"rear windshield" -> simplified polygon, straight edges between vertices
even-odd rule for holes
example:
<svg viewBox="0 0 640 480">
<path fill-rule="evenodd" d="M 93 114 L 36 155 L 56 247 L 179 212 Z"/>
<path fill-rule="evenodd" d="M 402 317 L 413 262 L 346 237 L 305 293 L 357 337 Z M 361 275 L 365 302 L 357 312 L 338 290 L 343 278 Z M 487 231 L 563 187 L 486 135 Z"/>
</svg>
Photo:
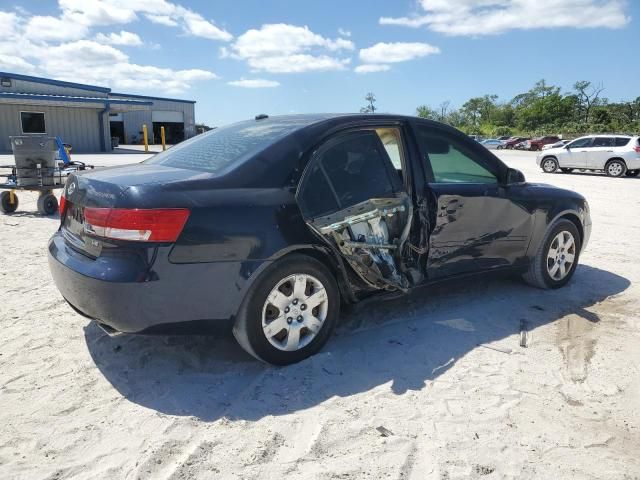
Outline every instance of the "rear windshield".
<svg viewBox="0 0 640 480">
<path fill-rule="evenodd" d="M 205 171 L 218 174 L 224 173 L 232 167 L 245 161 L 285 136 L 309 123 L 302 119 L 284 118 L 242 122 L 219 128 L 199 135 L 175 146 L 147 160 L 142 163 L 157 164 L 180 168 Z"/>
</svg>

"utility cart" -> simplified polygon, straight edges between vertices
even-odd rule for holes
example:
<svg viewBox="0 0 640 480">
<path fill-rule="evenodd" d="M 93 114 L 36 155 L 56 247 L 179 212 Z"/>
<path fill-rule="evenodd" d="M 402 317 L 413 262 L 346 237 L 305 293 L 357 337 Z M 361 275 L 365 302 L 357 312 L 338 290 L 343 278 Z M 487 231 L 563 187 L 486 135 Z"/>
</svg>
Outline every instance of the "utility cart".
<svg viewBox="0 0 640 480">
<path fill-rule="evenodd" d="M 58 201 L 52 190 L 64 188 L 67 176 L 72 172 L 92 167 L 80 162 L 71 162 L 68 153 L 60 139 L 38 135 L 10 137 L 16 165 L 0 165 L 0 169 L 6 173 L 0 174 L 0 178 L 4 178 L 4 182 L 0 183 L 0 209 L 5 213 L 12 213 L 16 211 L 19 202 L 16 190 L 39 192 L 37 207 L 39 213 L 45 215 L 52 215 L 58 210 Z"/>
</svg>

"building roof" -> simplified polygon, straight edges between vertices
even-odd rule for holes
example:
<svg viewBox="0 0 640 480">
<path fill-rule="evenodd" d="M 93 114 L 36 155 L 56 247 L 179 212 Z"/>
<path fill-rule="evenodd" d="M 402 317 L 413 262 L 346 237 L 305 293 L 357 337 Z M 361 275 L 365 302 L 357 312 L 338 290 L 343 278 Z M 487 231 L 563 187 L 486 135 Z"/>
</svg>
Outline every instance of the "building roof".
<svg viewBox="0 0 640 480">
<path fill-rule="evenodd" d="M 149 96 L 133 94 L 117 93 L 113 92 L 109 95 L 116 97 L 138 98 L 142 99 L 157 100 L 188 103 L 195 104 L 196 102 L 195 100 L 191 100 L 171 98 L 163 97 Z"/>
<path fill-rule="evenodd" d="M 144 107 L 153 105 L 153 102 L 149 101 L 122 99 L 113 99 L 106 97 L 87 97 L 43 94 L 8 92 L 0 92 L 0 100 L 7 99 L 14 101 L 38 101 L 52 103 L 85 103 L 99 104 L 105 107 L 113 105 L 128 107 Z"/>
<path fill-rule="evenodd" d="M 150 96 L 111 92 L 110 88 L 77 83 L 51 79 L 40 77 L 31 76 L 0 71 L 0 78 L 4 77 L 36 83 L 84 90 L 105 93 L 113 97 L 122 97 L 149 100 L 157 100 L 196 104 L 196 101 L 192 100 Z M 114 101 L 112 98 L 111 102 L 113 105 Z"/>
<path fill-rule="evenodd" d="M 26 81 L 50 85 L 93 91 L 104 93 L 108 93 L 112 90 L 109 88 L 64 81 L 31 76 L 24 75 L 0 71 L 0 77 L 6 77 Z"/>
</svg>

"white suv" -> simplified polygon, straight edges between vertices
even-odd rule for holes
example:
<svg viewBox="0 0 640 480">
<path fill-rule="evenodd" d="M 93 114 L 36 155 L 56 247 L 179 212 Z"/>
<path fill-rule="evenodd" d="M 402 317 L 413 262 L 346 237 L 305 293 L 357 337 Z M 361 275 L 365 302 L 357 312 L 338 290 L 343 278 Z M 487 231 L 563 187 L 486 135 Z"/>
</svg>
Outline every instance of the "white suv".
<svg viewBox="0 0 640 480">
<path fill-rule="evenodd" d="M 616 135 L 592 135 L 579 138 L 562 147 L 545 150 L 538 155 L 536 161 L 545 173 L 552 173 L 558 170 L 569 174 L 573 169 L 590 170 L 603 170 L 607 175 L 615 177 L 627 176 L 634 177 L 640 175 L 640 142 L 638 136 Z"/>
</svg>

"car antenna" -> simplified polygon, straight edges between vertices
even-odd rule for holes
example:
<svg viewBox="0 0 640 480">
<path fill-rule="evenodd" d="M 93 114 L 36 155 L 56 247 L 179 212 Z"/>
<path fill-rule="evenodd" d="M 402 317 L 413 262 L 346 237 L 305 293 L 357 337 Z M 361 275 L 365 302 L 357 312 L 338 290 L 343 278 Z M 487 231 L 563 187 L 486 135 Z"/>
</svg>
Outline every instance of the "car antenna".
<svg viewBox="0 0 640 480">
<path fill-rule="evenodd" d="M 255 116 L 255 120 L 260 120 L 267 119 L 270 117 L 266 114 L 259 114 Z"/>
</svg>

